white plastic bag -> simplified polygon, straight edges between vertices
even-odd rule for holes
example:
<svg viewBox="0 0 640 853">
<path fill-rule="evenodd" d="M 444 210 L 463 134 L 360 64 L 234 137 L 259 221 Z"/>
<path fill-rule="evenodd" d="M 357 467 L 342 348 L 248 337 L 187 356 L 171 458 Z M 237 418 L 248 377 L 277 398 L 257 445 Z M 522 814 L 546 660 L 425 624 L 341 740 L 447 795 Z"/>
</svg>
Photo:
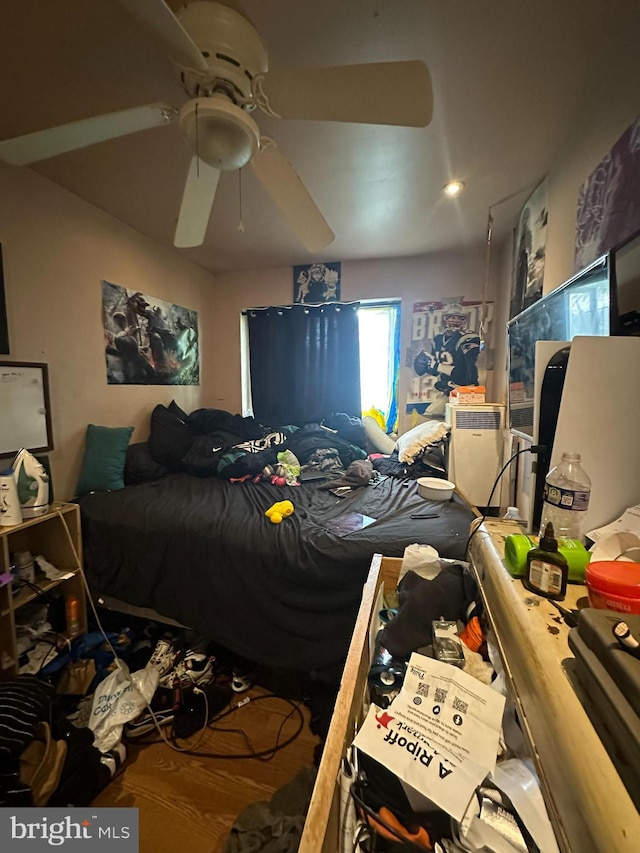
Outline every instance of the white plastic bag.
<svg viewBox="0 0 640 853">
<path fill-rule="evenodd" d="M 144 669 L 131 674 L 124 661 L 118 660 L 118 667 L 99 684 L 95 691 L 90 719 L 88 725 L 94 733 L 94 746 L 104 753 L 116 746 L 121 741 L 123 725 L 138 716 L 151 700 L 157 688 L 159 676 L 157 669 L 149 665 Z"/>
<path fill-rule="evenodd" d="M 399 575 L 399 582 L 408 571 L 413 571 L 421 577 L 428 580 L 432 580 L 440 573 L 441 565 L 438 552 L 431 545 L 417 544 L 413 544 L 406 547 L 404 551 L 402 563 Z"/>
</svg>

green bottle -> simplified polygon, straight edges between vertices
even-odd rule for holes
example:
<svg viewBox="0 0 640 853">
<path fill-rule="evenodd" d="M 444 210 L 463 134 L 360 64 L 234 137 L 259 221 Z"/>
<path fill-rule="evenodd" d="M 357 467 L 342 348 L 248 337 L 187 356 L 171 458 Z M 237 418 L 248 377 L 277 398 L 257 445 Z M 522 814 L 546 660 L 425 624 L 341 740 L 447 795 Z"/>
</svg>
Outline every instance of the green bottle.
<svg viewBox="0 0 640 853">
<path fill-rule="evenodd" d="M 555 537 L 553 525 L 550 521 L 546 526 L 544 536 L 540 538 L 538 547 L 531 550 L 527 555 L 527 565 L 523 583 L 527 589 L 544 597 L 555 600 L 561 600 L 565 599 L 568 576 L 568 563 L 564 556 L 558 552 L 558 543 Z"/>
</svg>

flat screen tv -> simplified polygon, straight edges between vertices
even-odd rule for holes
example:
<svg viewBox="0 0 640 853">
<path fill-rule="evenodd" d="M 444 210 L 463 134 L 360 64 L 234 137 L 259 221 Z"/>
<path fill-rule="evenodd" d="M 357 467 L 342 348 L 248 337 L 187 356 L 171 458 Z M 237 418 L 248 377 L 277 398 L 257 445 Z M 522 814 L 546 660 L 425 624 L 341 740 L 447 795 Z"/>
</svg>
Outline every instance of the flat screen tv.
<svg viewBox="0 0 640 853">
<path fill-rule="evenodd" d="M 562 285 L 550 292 L 512 319 L 507 325 L 508 339 L 508 393 L 509 427 L 514 434 L 534 440 L 534 401 L 535 347 L 536 341 L 571 341 L 576 335 L 606 336 L 618 333 L 618 313 L 615 287 L 613 283 L 611 253 L 607 253 L 582 270 Z"/>
</svg>

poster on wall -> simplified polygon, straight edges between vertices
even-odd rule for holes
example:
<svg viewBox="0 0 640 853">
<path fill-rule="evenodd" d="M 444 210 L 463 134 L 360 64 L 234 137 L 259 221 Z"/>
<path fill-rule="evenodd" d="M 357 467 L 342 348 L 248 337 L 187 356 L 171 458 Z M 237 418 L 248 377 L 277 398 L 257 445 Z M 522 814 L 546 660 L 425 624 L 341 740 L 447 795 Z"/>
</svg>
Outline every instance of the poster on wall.
<svg viewBox="0 0 640 853">
<path fill-rule="evenodd" d="M 6 300 L 3 269 L 2 248 L 0 243 L 0 354 L 6 355 L 10 353 L 9 346 L 8 324 Z"/>
<path fill-rule="evenodd" d="M 479 366 L 478 361 L 481 350 L 481 343 L 479 334 L 483 313 L 482 301 L 458 301 L 438 301 L 414 303 L 412 317 L 412 330 L 411 341 L 407 354 L 407 366 L 411 372 L 405 410 L 408 415 L 413 412 L 430 417 L 442 416 L 451 391 L 457 386 L 483 384 L 486 380 L 486 367 Z M 486 314 L 484 337 L 487 342 L 491 339 L 491 335 L 494 307 L 493 303 L 486 303 L 484 307 Z"/>
<path fill-rule="evenodd" d="M 614 248 L 640 232 L 640 116 L 620 137 L 580 188 L 578 200 L 574 270 L 579 271 L 610 249 Z"/>
<path fill-rule="evenodd" d="M 199 345 L 197 312 L 102 280 L 104 341 L 108 384 L 199 385 Z"/>
<path fill-rule="evenodd" d="M 548 180 L 545 178 L 528 199 L 521 212 L 515 232 L 514 243 L 514 258 L 509 318 L 512 318 L 539 299 L 542 294 L 546 251 L 546 238 L 548 214 Z"/>
<path fill-rule="evenodd" d="M 293 266 L 293 303 L 316 304 L 335 301 L 340 301 L 341 273 L 341 263 L 336 261 L 331 263 L 315 263 L 308 265 Z"/>
</svg>

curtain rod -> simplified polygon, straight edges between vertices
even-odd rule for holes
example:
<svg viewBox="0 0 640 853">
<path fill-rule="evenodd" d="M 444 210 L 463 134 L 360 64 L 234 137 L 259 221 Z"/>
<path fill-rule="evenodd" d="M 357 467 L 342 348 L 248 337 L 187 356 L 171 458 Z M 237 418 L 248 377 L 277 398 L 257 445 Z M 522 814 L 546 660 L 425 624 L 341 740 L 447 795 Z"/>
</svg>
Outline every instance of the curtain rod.
<svg viewBox="0 0 640 853">
<path fill-rule="evenodd" d="M 345 302 L 337 302 L 335 301 L 323 303 L 314 303 L 310 304 L 302 303 L 297 303 L 286 305 L 277 305 L 257 307 L 245 309 L 242 308 L 241 315 L 246 315 L 250 312 L 255 311 L 263 311 L 276 309 L 281 310 L 289 310 L 295 308 L 321 308 L 333 306 L 350 307 L 355 307 L 361 304 L 359 300 L 355 301 Z"/>
</svg>

